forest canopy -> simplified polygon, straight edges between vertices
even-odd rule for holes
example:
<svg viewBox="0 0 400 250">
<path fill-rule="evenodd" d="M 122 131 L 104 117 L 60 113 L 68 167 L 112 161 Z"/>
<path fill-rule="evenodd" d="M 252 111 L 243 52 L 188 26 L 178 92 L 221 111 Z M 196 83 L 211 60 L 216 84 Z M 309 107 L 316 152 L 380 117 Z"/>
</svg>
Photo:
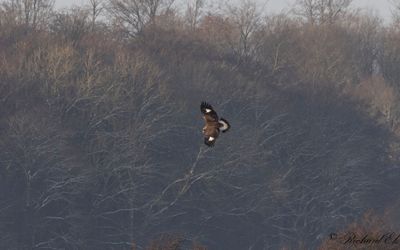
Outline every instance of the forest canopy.
<svg viewBox="0 0 400 250">
<path fill-rule="evenodd" d="M 212 0 L 88 0 L 84 5 L 55 10 L 53 0 L 2 0 L 0 4 L 0 249 L 342 249 L 329 236 L 349 229 L 357 233 L 400 231 L 399 167 L 400 151 L 400 1 L 393 1 L 393 20 L 385 26 L 378 16 L 351 7 L 351 0 L 298 0 L 289 14 L 266 14 L 269 6 L 250 0 L 216 6 Z M 233 128 L 211 149 L 204 146 L 201 131 L 203 124 L 199 107 L 201 101 L 208 101 L 228 119 Z"/>
</svg>

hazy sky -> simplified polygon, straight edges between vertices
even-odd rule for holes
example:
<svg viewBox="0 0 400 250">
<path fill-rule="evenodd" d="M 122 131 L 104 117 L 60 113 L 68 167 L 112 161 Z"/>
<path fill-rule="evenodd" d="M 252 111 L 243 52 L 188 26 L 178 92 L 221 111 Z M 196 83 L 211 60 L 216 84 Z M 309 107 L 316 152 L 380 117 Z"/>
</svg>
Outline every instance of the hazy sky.
<svg viewBox="0 0 400 250">
<path fill-rule="evenodd" d="M 371 10 L 383 18 L 387 21 L 391 18 L 391 10 L 390 12 L 391 7 L 390 0 L 354 0 L 352 4 L 353 7 L 367 9 Z M 268 0 L 266 7 L 267 11 L 270 12 L 276 13 L 286 9 L 289 9 L 292 4 L 296 1 L 294 0 Z M 82 5 L 88 2 L 88 0 L 56 0 L 56 7 L 61 8 L 65 7 L 69 7 L 73 5 Z M 216 2 L 221 2 L 218 0 L 214 0 Z M 259 2 L 263 2 L 263 0 L 258 0 Z M 211 2 L 212 0 L 207 0 Z"/>
</svg>

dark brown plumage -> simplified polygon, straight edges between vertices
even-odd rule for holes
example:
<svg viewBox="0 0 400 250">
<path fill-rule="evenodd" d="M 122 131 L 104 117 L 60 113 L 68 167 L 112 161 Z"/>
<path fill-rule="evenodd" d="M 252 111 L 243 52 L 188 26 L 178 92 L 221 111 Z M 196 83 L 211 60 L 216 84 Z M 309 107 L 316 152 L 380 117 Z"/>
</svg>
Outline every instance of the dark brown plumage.
<svg viewBox="0 0 400 250">
<path fill-rule="evenodd" d="M 217 114 L 210 104 L 206 102 L 202 102 L 200 107 L 202 114 L 203 112 L 203 117 L 206 123 L 203 129 L 204 138 L 204 142 L 206 145 L 211 147 L 214 146 L 215 142 L 219 135 L 220 131 L 224 133 L 228 131 L 230 129 L 230 125 L 225 119 L 221 118 L 219 119 L 218 115 Z"/>
</svg>

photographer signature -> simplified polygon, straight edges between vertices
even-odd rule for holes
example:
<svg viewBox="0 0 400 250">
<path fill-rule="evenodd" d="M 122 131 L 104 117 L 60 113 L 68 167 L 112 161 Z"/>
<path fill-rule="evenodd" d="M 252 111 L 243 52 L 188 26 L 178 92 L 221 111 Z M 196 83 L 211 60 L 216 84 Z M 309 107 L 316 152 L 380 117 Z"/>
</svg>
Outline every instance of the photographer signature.
<svg viewBox="0 0 400 250">
<path fill-rule="evenodd" d="M 349 232 L 345 234 L 330 233 L 330 240 L 340 241 L 339 242 L 345 245 L 371 245 L 388 244 L 392 245 L 399 244 L 400 246 L 400 233 L 391 232 L 380 234 L 357 234 L 353 232 Z"/>
</svg>

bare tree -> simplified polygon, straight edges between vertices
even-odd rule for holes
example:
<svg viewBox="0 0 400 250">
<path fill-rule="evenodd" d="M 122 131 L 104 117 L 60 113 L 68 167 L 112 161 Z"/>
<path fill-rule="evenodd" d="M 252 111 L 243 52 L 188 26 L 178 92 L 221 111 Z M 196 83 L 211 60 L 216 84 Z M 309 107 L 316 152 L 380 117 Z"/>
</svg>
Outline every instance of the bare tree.
<svg viewBox="0 0 400 250">
<path fill-rule="evenodd" d="M 115 20 L 118 23 L 123 27 L 125 27 L 130 34 L 135 34 L 141 31 L 145 25 L 150 23 L 155 24 L 156 20 L 156 16 L 168 12 L 172 5 L 175 0 L 110 0 L 108 10 L 111 15 Z"/>
<path fill-rule="evenodd" d="M 392 0 L 390 1 L 393 7 L 392 11 L 392 15 L 395 23 L 400 24 L 400 0 Z"/>
<path fill-rule="evenodd" d="M 193 30 L 195 30 L 198 24 L 200 18 L 202 14 L 202 8 L 204 7 L 205 1 L 206 0 L 191 0 L 193 1 L 188 1 L 187 5 L 186 14 L 185 12 L 186 19 L 189 24 L 190 28 Z"/>
<path fill-rule="evenodd" d="M 90 28 L 88 18 L 89 20 L 89 15 L 88 11 L 84 9 L 77 8 L 65 11 L 60 11 L 53 16 L 53 21 L 50 26 L 50 29 L 60 35 L 72 40 L 76 41 L 80 39 Z"/>
<path fill-rule="evenodd" d="M 91 29 L 94 30 L 95 26 L 96 20 L 103 11 L 104 9 L 103 0 L 89 0 L 90 13 L 91 23 Z"/>
<path fill-rule="evenodd" d="M 228 4 L 226 6 L 226 10 L 228 18 L 234 25 L 236 29 L 238 34 L 235 40 L 231 41 L 237 53 L 241 57 L 250 55 L 251 46 L 251 42 L 250 42 L 252 34 L 260 27 L 262 16 L 262 8 L 256 1 L 250 0 L 240 1 L 240 4 L 239 6 Z"/>
<path fill-rule="evenodd" d="M 8 12 L 8 14 L 13 16 L 15 21 L 22 24 L 28 25 L 34 28 L 40 27 L 46 25 L 47 21 L 50 17 L 54 4 L 54 0 L 8 0 L 1 5 L 5 12 Z"/>
<path fill-rule="evenodd" d="M 336 21 L 340 15 L 343 15 L 347 10 L 352 1 L 353 0 L 297 0 L 294 9 L 294 13 L 304 18 L 309 22 L 313 24 L 332 23 Z"/>
</svg>

